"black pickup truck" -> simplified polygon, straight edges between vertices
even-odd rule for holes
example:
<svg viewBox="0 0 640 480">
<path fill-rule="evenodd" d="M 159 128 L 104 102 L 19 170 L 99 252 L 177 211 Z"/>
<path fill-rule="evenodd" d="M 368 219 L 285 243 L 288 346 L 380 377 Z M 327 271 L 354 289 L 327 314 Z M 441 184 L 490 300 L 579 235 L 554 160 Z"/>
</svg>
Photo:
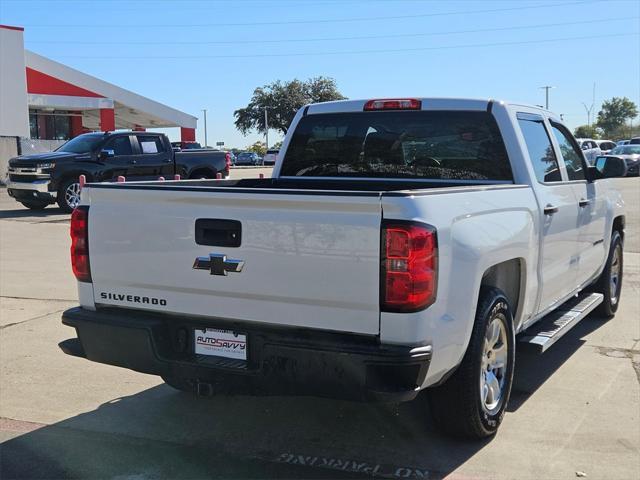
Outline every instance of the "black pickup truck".
<svg viewBox="0 0 640 480">
<path fill-rule="evenodd" d="M 223 178 L 228 178 L 231 157 L 228 152 L 212 150 L 174 151 L 168 138 L 163 134 L 155 133 L 122 131 L 124 132 L 89 133 L 73 138 L 53 152 L 19 156 L 9 161 L 7 193 L 29 209 L 43 209 L 48 205 L 56 202 L 64 210 L 70 212 L 77 206 L 80 195 L 79 175 L 85 175 L 87 182 L 115 181 L 119 175 L 131 180 L 157 180 L 160 175 L 168 179 L 179 173 L 183 179 L 215 178 L 219 172 Z"/>
</svg>

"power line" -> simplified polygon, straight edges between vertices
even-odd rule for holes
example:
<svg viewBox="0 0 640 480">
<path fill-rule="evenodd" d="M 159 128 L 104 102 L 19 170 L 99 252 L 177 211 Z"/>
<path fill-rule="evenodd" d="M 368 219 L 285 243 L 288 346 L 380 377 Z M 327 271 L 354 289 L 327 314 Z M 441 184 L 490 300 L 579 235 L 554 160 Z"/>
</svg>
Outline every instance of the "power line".
<svg viewBox="0 0 640 480">
<path fill-rule="evenodd" d="M 541 24 L 464 30 L 436 32 L 355 36 L 306 38 L 245 40 L 199 41 L 172 41 L 168 42 L 156 41 L 142 41 L 132 42 L 122 41 L 118 42 L 88 41 L 83 40 L 81 44 L 92 45 L 214 45 L 218 44 L 222 45 L 278 43 L 291 43 L 325 41 L 360 40 L 426 37 L 473 33 L 479 33 L 539 28 L 589 24 L 631 20 L 640 20 L 640 17 L 627 17 L 614 18 Z M 28 44 L 78 44 L 78 40 L 44 40 L 42 41 L 27 41 Z"/>
<path fill-rule="evenodd" d="M 298 52 L 275 54 L 252 54 L 230 55 L 199 55 L 159 56 L 99 56 L 95 55 L 87 56 L 62 55 L 57 58 L 90 59 L 116 59 L 120 60 L 131 59 L 153 59 L 157 60 L 178 59 L 210 59 L 233 58 L 258 58 L 281 57 L 314 56 L 344 55 L 359 54 L 384 53 L 404 53 L 426 51 L 444 50 L 464 48 L 472 48 L 502 46 L 536 44 L 548 43 L 562 41 L 593 39 L 619 37 L 635 36 L 640 35 L 640 32 L 632 32 L 628 33 L 566 37 L 549 39 L 539 39 L 526 41 L 500 42 L 480 44 L 471 44 L 444 46 L 395 49 L 378 49 L 364 50 L 316 52 Z"/>
<path fill-rule="evenodd" d="M 24 26 L 30 28 L 50 27 L 61 28 L 124 28 L 132 28 L 185 27 L 189 28 L 198 27 L 232 27 L 245 26 L 305 24 L 334 23 L 340 23 L 406 19 L 449 16 L 491 13 L 561 7 L 599 2 L 603 0 L 580 0 L 556 4 L 523 6 L 493 9 L 440 12 L 433 12 L 421 14 L 378 16 L 380 17 L 360 17 L 337 19 L 289 20 L 233 23 L 226 22 L 222 23 L 182 24 L 173 23 L 165 24 L 116 24 L 112 23 L 108 24 L 25 24 Z"/>
</svg>

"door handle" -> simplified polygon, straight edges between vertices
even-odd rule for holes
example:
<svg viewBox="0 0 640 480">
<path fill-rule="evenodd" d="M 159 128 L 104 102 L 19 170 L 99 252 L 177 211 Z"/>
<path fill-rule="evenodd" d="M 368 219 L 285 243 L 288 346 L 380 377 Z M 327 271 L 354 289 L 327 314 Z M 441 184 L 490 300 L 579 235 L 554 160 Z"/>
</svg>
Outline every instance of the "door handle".
<svg viewBox="0 0 640 480">
<path fill-rule="evenodd" d="M 132 160 L 131 159 L 130 164 L 137 164 L 137 161 L 136 160 Z"/>
<path fill-rule="evenodd" d="M 591 202 L 589 199 L 580 199 L 579 204 L 579 206 L 583 208 L 588 206 Z"/>
<path fill-rule="evenodd" d="M 547 215 L 552 215 L 558 212 L 559 208 L 550 204 L 547 204 L 544 209 L 544 214 Z"/>
</svg>

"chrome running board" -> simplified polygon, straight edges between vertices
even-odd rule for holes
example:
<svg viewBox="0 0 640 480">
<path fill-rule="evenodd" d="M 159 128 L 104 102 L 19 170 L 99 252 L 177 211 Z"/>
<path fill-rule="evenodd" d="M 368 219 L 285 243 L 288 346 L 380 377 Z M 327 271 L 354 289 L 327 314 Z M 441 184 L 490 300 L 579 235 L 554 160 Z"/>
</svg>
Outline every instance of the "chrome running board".
<svg viewBox="0 0 640 480">
<path fill-rule="evenodd" d="M 518 337 L 518 347 L 524 350 L 539 353 L 543 353 L 598 306 L 603 300 L 603 295 L 599 293 L 585 293 L 569 300 L 552 312 L 520 334 Z"/>
</svg>

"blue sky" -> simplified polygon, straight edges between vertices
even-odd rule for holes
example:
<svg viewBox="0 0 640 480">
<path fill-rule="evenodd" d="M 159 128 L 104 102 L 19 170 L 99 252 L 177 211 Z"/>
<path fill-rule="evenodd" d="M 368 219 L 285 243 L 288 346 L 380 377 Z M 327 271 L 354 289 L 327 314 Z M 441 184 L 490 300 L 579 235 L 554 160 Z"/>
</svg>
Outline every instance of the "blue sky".
<svg viewBox="0 0 640 480">
<path fill-rule="evenodd" d="M 592 84 L 596 83 L 595 113 L 604 99 L 625 95 L 640 105 L 640 0 L 496 0 L 406 0 L 390 1 L 372 0 L 172 1 L 166 0 L 62 1 L 0 0 L 0 23 L 25 26 L 25 47 L 38 53 L 201 118 L 201 109 L 208 109 L 208 144 L 223 140 L 227 146 L 245 146 L 262 137 L 254 134 L 244 138 L 233 126 L 233 111 L 247 104 L 255 87 L 274 81 L 323 75 L 335 78 L 342 93 L 351 99 L 403 96 L 453 96 L 498 98 L 544 105 L 543 85 L 552 85 L 550 107 L 572 127 L 586 123 L 584 104 L 592 104 Z M 202 121 L 198 122 L 198 141 L 203 139 Z M 178 131 L 168 131 L 175 139 Z"/>
</svg>

